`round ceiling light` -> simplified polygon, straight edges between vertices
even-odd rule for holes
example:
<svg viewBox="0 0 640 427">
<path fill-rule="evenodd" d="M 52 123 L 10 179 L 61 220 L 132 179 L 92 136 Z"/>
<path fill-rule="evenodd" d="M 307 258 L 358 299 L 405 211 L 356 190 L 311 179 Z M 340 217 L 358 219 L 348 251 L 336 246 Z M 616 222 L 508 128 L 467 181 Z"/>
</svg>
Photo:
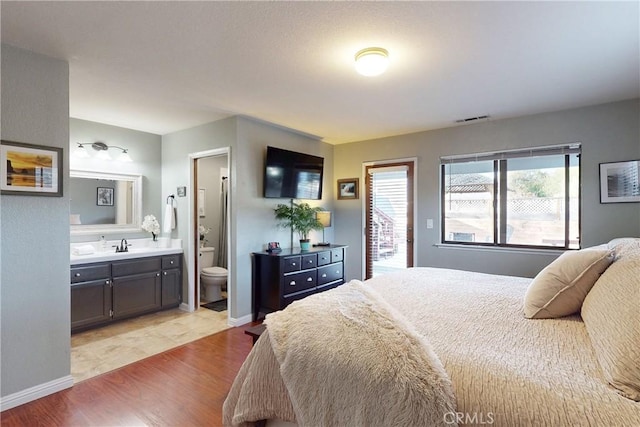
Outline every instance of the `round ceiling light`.
<svg viewBox="0 0 640 427">
<path fill-rule="evenodd" d="M 371 48 L 366 48 L 359 51 L 355 54 L 355 65 L 357 72 L 365 76 L 376 76 L 382 74 L 387 69 L 388 63 L 388 52 L 386 49 L 378 47 L 369 47 Z"/>
</svg>

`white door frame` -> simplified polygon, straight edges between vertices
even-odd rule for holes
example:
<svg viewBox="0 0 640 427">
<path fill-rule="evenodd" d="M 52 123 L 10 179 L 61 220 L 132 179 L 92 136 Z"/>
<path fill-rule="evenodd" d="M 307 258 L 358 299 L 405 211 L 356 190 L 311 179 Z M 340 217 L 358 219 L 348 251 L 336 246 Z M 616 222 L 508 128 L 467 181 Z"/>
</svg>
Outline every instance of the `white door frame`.
<svg viewBox="0 0 640 427">
<path fill-rule="evenodd" d="M 188 219 L 187 258 L 188 266 L 194 269 L 189 275 L 188 280 L 188 294 L 189 302 L 188 306 L 190 312 L 195 311 L 199 304 L 199 288 L 196 283 L 197 269 L 196 258 L 199 254 L 197 248 L 199 245 L 199 241 L 194 232 L 196 224 L 194 224 L 195 213 L 197 210 L 197 201 L 194 197 L 194 190 L 196 181 L 195 170 L 195 162 L 199 159 L 209 157 L 227 155 L 227 163 L 229 186 L 227 212 L 227 245 L 229 245 L 231 236 L 230 232 L 232 228 L 231 224 L 234 220 L 230 214 L 231 199 L 232 195 L 231 188 L 231 175 L 232 177 L 231 164 L 230 147 L 226 147 L 191 153 L 189 155 L 190 187 L 191 191 L 187 191 L 188 203 Z M 227 283 L 228 302 L 227 317 L 228 323 L 231 316 L 231 312 L 230 308 L 234 301 L 235 295 L 234 277 L 230 260 L 231 251 L 227 249 L 227 268 L 228 272 Z"/>
<path fill-rule="evenodd" d="M 418 224 L 417 220 L 418 216 L 417 190 L 418 172 L 418 157 L 411 157 L 405 158 L 391 159 L 376 161 L 363 162 L 362 166 L 360 195 L 362 195 L 361 200 L 361 210 L 362 216 L 361 220 L 363 225 L 361 240 L 361 248 L 364 248 L 361 252 L 361 265 L 362 269 L 361 273 L 361 277 L 366 277 L 366 203 L 365 190 L 366 170 L 368 166 L 379 166 L 392 163 L 408 162 L 412 162 L 414 167 L 414 178 L 413 193 L 414 202 L 413 211 L 414 235 L 412 243 L 413 247 L 413 262 L 415 267 L 417 265 L 418 253 L 417 236 L 418 228 Z"/>
</svg>

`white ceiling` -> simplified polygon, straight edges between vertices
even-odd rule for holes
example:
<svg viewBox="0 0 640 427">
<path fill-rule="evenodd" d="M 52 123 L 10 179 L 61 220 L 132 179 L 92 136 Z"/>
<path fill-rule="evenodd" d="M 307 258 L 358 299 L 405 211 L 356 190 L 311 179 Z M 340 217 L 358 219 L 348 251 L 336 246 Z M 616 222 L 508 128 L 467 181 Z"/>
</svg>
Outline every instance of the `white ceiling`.
<svg viewBox="0 0 640 427">
<path fill-rule="evenodd" d="M 245 115 L 310 134 L 333 144 L 453 126 L 457 119 L 489 114 L 493 120 L 640 97 L 640 14 L 637 2 L 132 2 L 1 2 L 1 42 L 65 60 L 70 64 L 70 116 L 158 134 L 166 134 L 234 115 Z M 353 54 L 368 45 L 389 49 L 391 63 L 386 73 L 378 77 L 362 77 L 353 70 Z"/>
</svg>

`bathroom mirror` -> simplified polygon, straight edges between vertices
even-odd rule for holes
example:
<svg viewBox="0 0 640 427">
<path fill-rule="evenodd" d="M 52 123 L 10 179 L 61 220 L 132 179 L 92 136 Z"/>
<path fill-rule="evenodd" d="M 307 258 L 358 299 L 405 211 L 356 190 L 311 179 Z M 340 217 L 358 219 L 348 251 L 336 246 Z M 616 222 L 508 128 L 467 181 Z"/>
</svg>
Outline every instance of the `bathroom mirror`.
<svg viewBox="0 0 640 427">
<path fill-rule="evenodd" d="M 70 200 L 70 227 L 72 235 L 87 234 L 104 234 L 140 231 L 142 206 L 142 176 L 137 174 L 116 173 L 79 170 L 70 170 L 69 190 Z"/>
</svg>

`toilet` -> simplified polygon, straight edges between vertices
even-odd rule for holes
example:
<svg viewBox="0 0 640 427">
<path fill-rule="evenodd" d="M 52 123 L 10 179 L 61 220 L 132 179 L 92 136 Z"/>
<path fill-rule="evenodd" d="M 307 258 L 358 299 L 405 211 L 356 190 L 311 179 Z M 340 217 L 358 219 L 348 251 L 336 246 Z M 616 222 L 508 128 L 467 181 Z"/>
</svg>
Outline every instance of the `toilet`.
<svg viewBox="0 0 640 427">
<path fill-rule="evenodd" d="M 215 249 L 212 247 L 202 247 L 200 250 L 200 260 L 199 264 L 200 274 L 200 281 L 201 287 L 204 291 L 204 298 L 208 301 L 218 301 L 222 299 L 221 291 L 223 287 L 226 287 L 228 270 L 221 267 L 214 266 L 214 255 Z"/>
</svg>

